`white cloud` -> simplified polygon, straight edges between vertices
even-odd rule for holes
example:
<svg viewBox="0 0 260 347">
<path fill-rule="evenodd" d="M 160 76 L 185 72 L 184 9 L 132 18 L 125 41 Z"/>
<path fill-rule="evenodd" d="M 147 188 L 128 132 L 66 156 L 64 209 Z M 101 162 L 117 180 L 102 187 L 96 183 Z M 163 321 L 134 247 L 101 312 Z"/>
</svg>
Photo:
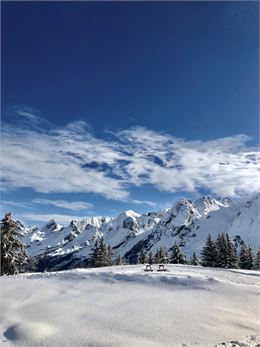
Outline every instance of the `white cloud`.
<svg viewBox="0 0 260 347">
<path fill-rule="evenodd" d="M 92 204 L 81 201 L 75 201 L 71 202 L 63 200 L 59 200 L 41 199 L 35 199 L 31 202 L 34 203 L 44 205 L 51 205 L 59 208 L 63 208 L 75 211 L 80 210 L 88 210 L 94 207 L 93 206 Z"/>
<path fill-rule="evenodd" d="M 11 206 L 21 208 L 32 208 L 32 207 L 29 203 L 25 202 L 13 201 L 5 200 L 1 200 L 1 204 L 5 206 L 8 205 L 6 206 Z"/>
<path fill-rule="evenodd" d="M 5 124 L 2 131 L 2 189 L 6 191 L 22 187 L 29 187 L 38 192 L 48 193 L 77 192 L 89 192 L 101 194 L 107 198 L 125 201 L 131 201 L 130 191 L 132 186 L 141 186 L 145 184 L 150 184 L 162 191 L 172 192 L 181 191 L 194 192 L 199 189 L 203 188 L 216 194 L 233 196 L 254 193 L 260 190 L 259 172 L 260 168 L 260 156 L 258 148 L 251 148 L 247 146 L 248 136 L 242 134 L 208 141 L 189 141 L 141 127 L 132 128 L 115 133 L 108 139 L 99 139 L 93 136 L 85 122 L 74 122 L 62 128 L 43 127 L 39 130 L 39 120 L 35 121 L 37 128 L 33 127 Z M 20 112 L 20 118 L 24 115 Z M 34 115 L 30 114 L 27 118 Z"/>
<path fill-rule="evenodd" d="M 157 204 L 156 203 L 151 201 L 145 200 L 144 200 L 133 199 L 129 201 L 134 204 L 143 205 L 143 204 L 146 205 L 153 207 L 157 206 Z"/>
<path fill-rule="evenodd" d="M 55 214 L 22 214 L 24 215 L 20 215 L 19 218 L 20 219 L 24 221 L 30 221 L 43 222 L 47 223 L 49 220 L 53 219 L 58 223 L 63 224 L 67 224 L 71 222 L 71 220 L 81 220 L 85 218 L 86 217 L 80 216 L 69 215 Z"/>
</svg>

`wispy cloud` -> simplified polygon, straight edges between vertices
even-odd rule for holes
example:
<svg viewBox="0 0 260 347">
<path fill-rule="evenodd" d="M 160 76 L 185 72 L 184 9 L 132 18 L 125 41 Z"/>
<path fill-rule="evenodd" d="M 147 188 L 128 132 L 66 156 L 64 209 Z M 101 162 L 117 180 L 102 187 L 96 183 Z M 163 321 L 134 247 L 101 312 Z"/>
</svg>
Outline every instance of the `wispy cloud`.
<svg viewBox="0 0 260 347">
<path fill-rule="evenodd" d="M 57 214 L 36 214 L 30 213 L 32 214 L 26 214 L 20 215 L 19 219 L 20 218 L 24 221 L 29 222 L 33 221 L 40 222 L 46 222 L 46 224 L 49 220 L 53 219 L 58 223 L 62 224 L 66 224 L 65 225 L 71 222 L 71 220 L 81 220 L 85 218 L 82 216 L 67 215 Z"/>
<path fill-rule="evenodd" d="M 15 201 L 5 200 L 1 200 L 1 204 L 4 206 L 9 206 L 21 208 L 32 208 L 31 204 L 27 202 Z"/>
<path fill-rule="evenodd" d="M 80 210 L 88 210 L 94 207 L 93 206 L 92 204 L 81 201 L 75 201 L 71 202 L 63 200 L 59 200 L 41 199 L 36 199 L 32 200 L 32 203 L 44 205 L 51 205 L 59 208 L 63 208 L 75 211 Z"/>
<path fill-rule="evenodd" d="M 139 205 L 147 205 L 153 207 L 157 206 L 157 204 L 156 203 L 151 201 L 145 200 L 143 200 L 133 199 L 128 202 Z"/>
<path fill-rule="evenodd" d="M 29 127 L 22 122 L 14 124 L 4 124 L 2 131 L 2 189 L 7 191 L 21 187 L 29 187 L 38 192 L 48 193 L 53 192 L 89 192 L 101 194 L 107 198 L 125 201 L 131 201 L 131 187 L 150 184 L 162 191 L 172 192 L 181 191 L 194 192 L 201 188 L 220 195 L 239 195 L 255 193 L 260 190 L 259 172 L 260 168 L 260 155 L 258 149 L 247 147 L 249 137 L 243 134 L 207 141 L 189 141 L 141 127 L 137 127 L 110 134 L 105 139 L 100 139 L 94 136 L 85 122 L 73 122 L 62 128 L 46 127 L 44 123 L 39 127 L 40 119 L 33 121 L 37 126 Z M 25 115 L 20 111 L 20 117 Z M 27 118 L 35 115 L 31 113 Z"/>
</svg>

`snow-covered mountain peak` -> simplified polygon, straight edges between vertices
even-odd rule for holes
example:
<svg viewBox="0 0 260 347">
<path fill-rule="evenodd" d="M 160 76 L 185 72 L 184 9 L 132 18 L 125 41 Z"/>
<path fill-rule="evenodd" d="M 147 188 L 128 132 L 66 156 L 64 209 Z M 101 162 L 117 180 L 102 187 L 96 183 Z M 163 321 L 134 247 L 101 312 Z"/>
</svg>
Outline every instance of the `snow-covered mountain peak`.
<svg viewBox="0 0 260 347">
<path fill-rule="evenodd" d="M 58 231 L 62 228 L 61 227 L 59 224 L 58 225 L 54 219 L 52 219 L 49 221 L 43 226 L 42 231 L 47 232 Z"/>
<path fill-rule="evenodd" d="M 176 202 L 172 208 L 166 212 L 166 215 L 167 219 L 173 217 L 173 224 L 177 226 L 180 225 L 189 225 L 195 219 L 200 217 L 200 216 L 196 208 L 192 202 L 193 201 L 184 198 Z"/>
<path fill-rule="evenodd" d="M 207 196 L 208 197 L 202 197 L 193 203 L 200 215 L 206 215 L 210 212 L 215 211 L 223 207 L 227 207 L 230 205 L 230 201 L 227 198 L 220 200 L 215 199 Z"/>
<path fill-rule="evenodd" d="M 140 217 L 140 214 L 139 214 L 132 210 L 127 210 L 123 212 L 117 217 L 121 219 L 129 217 L 133 218 L 137 218 Z"/>
</svg>

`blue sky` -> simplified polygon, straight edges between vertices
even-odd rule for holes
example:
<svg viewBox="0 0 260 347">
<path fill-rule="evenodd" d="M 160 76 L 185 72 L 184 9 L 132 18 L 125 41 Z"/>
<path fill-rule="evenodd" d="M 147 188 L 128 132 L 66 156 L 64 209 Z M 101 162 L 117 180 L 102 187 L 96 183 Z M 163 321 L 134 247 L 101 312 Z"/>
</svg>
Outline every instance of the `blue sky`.
<svg viewBox="0 0 260 347">
<path fill-rule="evenodd" d="M 258 86 L 258 2 L 221 2 L 2 2 L 2 157 L 2 211 L 14 211 L 15 216 L 29 223 L 40 223 L 54 216 L 60 221 L 88 215 L 113 215 L 130 208 L 139 212 L 164 208 L 182 196 L 194 199 L 203 194 L 239 196 L 254 194 L 258 189 L 259 156 L 257 152 L 259 91 Z"/>
</svg>

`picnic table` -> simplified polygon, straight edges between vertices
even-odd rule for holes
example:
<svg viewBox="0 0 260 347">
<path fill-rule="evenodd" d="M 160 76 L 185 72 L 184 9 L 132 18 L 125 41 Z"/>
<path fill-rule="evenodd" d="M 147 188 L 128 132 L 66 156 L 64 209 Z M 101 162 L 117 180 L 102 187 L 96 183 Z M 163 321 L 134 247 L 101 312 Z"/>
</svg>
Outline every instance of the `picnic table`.
<svg viewBox="0 0 260 347">
<path fill-rule="evenodd" d="M 150 264 L 145 264 L 145 268 L 144 271 L 148 272 L 152 272 L 153 270 L 152 265 Z M 166 271 L 166 269 L 164 265 L 165 264 L 158 264 L 157 272 L 158 271 Z"/>
</svg>

